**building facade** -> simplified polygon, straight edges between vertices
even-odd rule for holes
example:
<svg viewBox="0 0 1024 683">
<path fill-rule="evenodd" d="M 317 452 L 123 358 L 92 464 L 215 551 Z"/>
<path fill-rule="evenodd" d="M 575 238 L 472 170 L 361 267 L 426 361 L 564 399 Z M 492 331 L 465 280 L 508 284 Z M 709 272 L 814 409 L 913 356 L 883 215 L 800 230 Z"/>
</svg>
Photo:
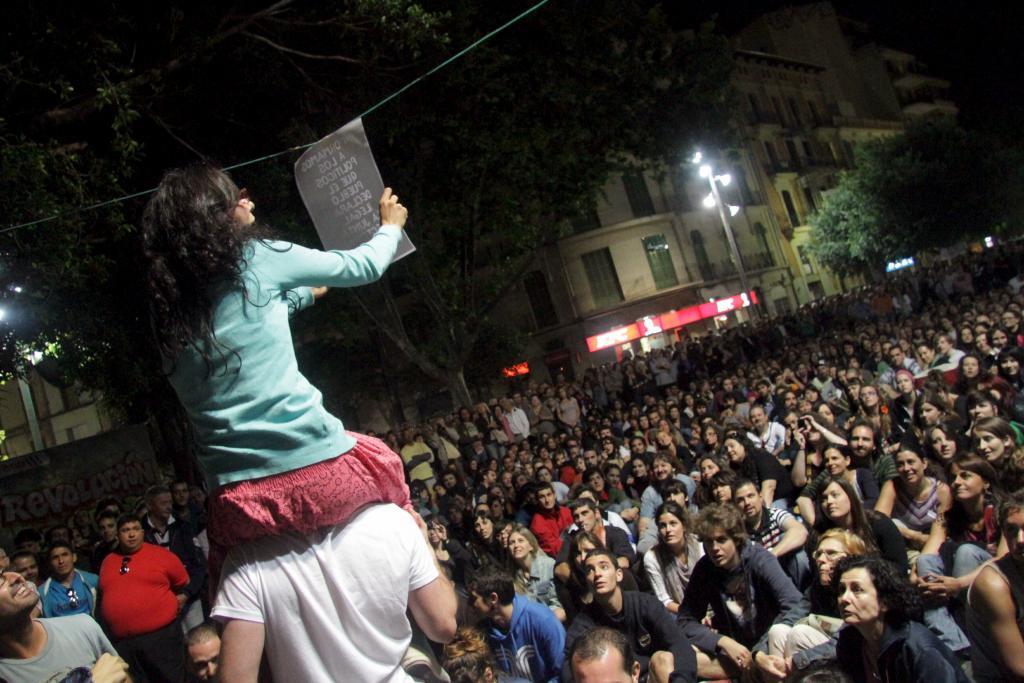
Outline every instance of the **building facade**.
<svg viewBox="0 0 1024 683">
<path fill-rule="evenodd" d="M 829 2 L 779 10 L 759 17 L 736 35 L 732 84 L 737 104 L 733 120 L 743 142 L 738 149 L 709 153 L 719 172 L 732 176 L 723 198 L 740 209 L 730 220 L 750 289 L 762 315 L 781 315 L 806 303 L 861 283 L 842 280 L 818 264 L 811 250 L 809 218 L 837 183 L 839 173 L 854 166 L 857 143 L 899 133 L 908 119 L 924 116 L 956 116 L 956 106 L 946 98 L 949 82 L 933 77 L 913 55 L 873 43 L 867 25 L 840 17 Z M 528 357 L 531 377 L 571 376 L 592 365 L 615 360 L 627 352 L 668 346 L 685 334 L 695 334 L 751 319 L 750 308 L 734 308 L 729 297 L 743 293 L 718 211 L 701 205 L 709 187 L 693 168 L 655 175 L 632 172 L 610 179 L 594 214 L 574 222 L 572 234 L 544 250 L 518 292 L 505 305 L 504 315 L 533 331 Z M 729 306 L 723 315 L 699 318 L 675 313 L 718 300 Z M 685 326 L 666 329 L 662 322 L 689 319 Z"/>
</svg>

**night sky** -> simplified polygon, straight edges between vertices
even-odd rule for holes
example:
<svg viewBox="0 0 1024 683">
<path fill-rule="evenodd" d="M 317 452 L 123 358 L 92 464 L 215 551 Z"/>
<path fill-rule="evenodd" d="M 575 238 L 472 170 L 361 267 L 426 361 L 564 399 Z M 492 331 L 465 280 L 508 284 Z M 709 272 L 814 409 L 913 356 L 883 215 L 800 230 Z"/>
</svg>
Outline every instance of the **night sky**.
<svg viewBox="0 0 1024 683">
<path fill-rule="evenodd" d="M 932 74 L 952 81 L 952 99 L 961 107 L 960 123 L 967 128 L 990 132 L 1018 145 L 1024 127 L 1024 36 L 1022 32 L 1024 13 L 1018 3 L 983 0 L 976 2 L 881 0 L 834 0 L 834 4 L 841 14 L 869 23 L 879 42 L 914 54 L 928 65 Z M 778 7 L 805 3 L 741 0 L 685 2 L 667 2 L 680 24 L 688 25 L 717 16 L 719 28 L 730 34 L 758 14 Z"/>
</svg>

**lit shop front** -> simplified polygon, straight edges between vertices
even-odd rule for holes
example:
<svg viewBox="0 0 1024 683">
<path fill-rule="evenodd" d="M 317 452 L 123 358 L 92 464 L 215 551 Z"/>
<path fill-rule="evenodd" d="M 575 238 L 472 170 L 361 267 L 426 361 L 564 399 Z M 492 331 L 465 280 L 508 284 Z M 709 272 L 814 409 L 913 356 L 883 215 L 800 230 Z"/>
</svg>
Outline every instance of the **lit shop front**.
<svg viewBox="0 0 1024 683">
<path fill-rule="evenodd" d="M 669 346 L 681 338 L 681 328 L 703 320 L 716 319 L 718 323 L 727 323 L 729 314 L 759 303 L 756 293 L 752 291 L 680 309 L 643 317 L 630 324 L 618 327 L 596 335 L 590 336 L 586 339 L 588 349 L 591 353 L 614 348 L 616 361 L 621 359 L 624 352 L 632 349 L 633 343 L 639 340 L 641 347 L 645 352 L 651 349 Z"/>
</svg>

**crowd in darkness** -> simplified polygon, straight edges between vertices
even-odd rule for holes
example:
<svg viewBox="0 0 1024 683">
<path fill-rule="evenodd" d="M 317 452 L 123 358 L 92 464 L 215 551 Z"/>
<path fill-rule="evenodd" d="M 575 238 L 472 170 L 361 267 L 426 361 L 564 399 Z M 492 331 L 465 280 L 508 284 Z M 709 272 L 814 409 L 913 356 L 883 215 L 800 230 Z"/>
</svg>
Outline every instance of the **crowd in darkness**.
<svg viewBox="0 0 1024 683">
<path fill-rule="evenodd" d="M 505 395 L 378 436 L 400 455 L 434 556 L 460 595 L 459 631 L 444 648 L 415 637 L 403 667 L 416 680 L 484 681 L 745 679 L 992 681 L 1024 678 L 1024 303 L 1019 249 L 1010 246 L 889 275 L 885 281 L 802 307 L 795 314 L 743 324 L 586 369 L 580 377 L 521 382 Z M 142 492 L 137 505 L 110 499 L 47 531 L 21 530 L 9 557 L 0 549 L 5 581 L 0 593 L 0 632 L 20 584 L 32 582 L 42 616 L 77 618 L 134 668 L 158 672 L 150 680 L 216 679 L 218 631 L 209 614 L 204 492 L 182 480 Z M 0 651 L 0 679 L 18 679 Z M 113 657 L 95 664 L 93 679 L 103 680 Z"/>
</svg>

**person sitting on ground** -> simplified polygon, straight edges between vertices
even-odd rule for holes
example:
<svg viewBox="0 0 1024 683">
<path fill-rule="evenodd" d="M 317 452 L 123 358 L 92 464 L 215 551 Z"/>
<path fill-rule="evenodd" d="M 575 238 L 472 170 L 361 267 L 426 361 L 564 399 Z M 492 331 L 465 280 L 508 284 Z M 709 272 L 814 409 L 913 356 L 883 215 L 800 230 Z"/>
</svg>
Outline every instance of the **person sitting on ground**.
<svg viewBox="0 0 1024 683">
<path fill-rule="evenodd" d="M 482 569 L 471 576 L 466 586 L 472 608 L 486 620 L 486 637 L 500 669 L 507 673 L 526 678 L 536 683 L 545 683 L 557 677 L 562 667 L 564 654 L 565 630 L 549 608 L 515 594 L 514 582 L 510 573 L 503 569 L 491 566 Z"/>
<path fill-rule="evenodd" d="M 550 483 L 546 483 L 537 487 L 536 492 L 538 508 L 530 523 L 530 528 L 536 537 L 542 550 L 550 556 L 557 557 L 563 544 L 562 532 L 572 524 L 572 514 L 568 508 L 559 504 L 556 499 L 554 489 Z"/>
<path fill-rule="evenodd" d="M 1004 498 L 999 506 L 998 521 L 1009 550 L 1005 556 L 984 565 L 971 584 L 967 596 L 967 633 L 972 645 L 971 658 L 972 674 L 976 683 L 995 683 L 1001 681 L 1024 680 L 1024 490 L 1018 490 Z"/>
<path fill-rule="evenodd" d="M 640 663 L 641 675 L 644 679 L 661 683 L 671 680 L 696 681 L 697 661 L 692 645 L 675 624 L 658 599 L 647 593 L 623 591 L 621 585 L 623 574 L 614 555 L 607 550 L 595 550 L 589 553 L 585 561 L 587 581 L 594 595 L 594 601 L 575 618 L 565 640 L 565 660 L 562 670 L 562 681 L 566 683 L 572 680 L 571 653 L 576 640 L 597 627 L 613 628 L 622 632 L 631 643 Z"/>
<path fill-rule="evenodd" d="M 837 634 L 843 623 L 837 607 L 834 579 L 834 570 L 839 561 L 845 557 L 865 555 L 874 551 L 857 534 L 841 529 L 830 529 L 820 536 L 813 556 L 815 567 L 811 584 L 804 593 L 804 610 L 809 613 L 787 632 L 779 628 L 773 635 L 786 640 L 781 646 L 789 671 L 806 669 L 817 661 L 834 659 Z"/>
<path fill-rule="evenodd" d="M 728 455 L 732 469 L 741 477 L 749 479 L 759 487 L 765 505 L 788 509 L 791 497 L 796 493 L 789 473 L 774 456 L 749 444 L 738 434 L 733 433 L 727 436 L 724 442 L 724 450 Z"/>
<path fill-rule="evenodd" d="M 815 525 L 817 512 L 815 506 L 819 494 L 830 479 L 840 478 L 849 482 L 866 509 L 874 508 L 879 497 L 879 487 L 870 469 L 865 467 L 853 468 L 851 455 L 848 450 L 838 446 L 828 446 L 823 453 L 824 469 L 801 492 L 796 502 L 802 518 L 811 526 Z"/>
<path fill-rule="evenodd" d="M 629 569 L 636 561 L 635 553 L 626 533 L 618 528 L 604 524 L 599 508 L 592 497 L 580 497 L 573 501 L 569 507 L 572 513 L 576 534 L 580 531 L 593 535 L 601 541 L 602 546 L 610 550 L 617 556 L 619 564 L 623 569 Z M 564 583 L 569 579 L 571 569 L 568 560 L 568 542 L 562 544 L 562 550 L 556 559 L 555 575 Z"/>
<path fill-rule="evenodd" d="M 815 530 L 819 533 L 832 528 L 840 528 L 853 532 L 879 551 L 882 557 L 888 560 L 906 573 L 909 569 L 905 543 L 897 528 L 890 518 L 870 510 L 865 510 L 863 504 L 850 484 L 845 479 L 830 479 L 822 490 L 819 502 Z"/>
<path fill-rule="evenodd" d="M 640 683 L 641 668 L 629 639 L 619 631 L 609 628 L 596 628 L 584 634 L 573 643 L 569 658 L 571 666 L 572 680 L 576 683 Z"/>
<path fill-rule="evenodd" d="M 662 504 L 658 509 L 655 517 L 660 541 L 644 555 L 643 565 L 654 594 L 671 614 L 677 614 L 696 562 L 704 555 L 703 547 L 696 535 L 690 531 L 690 518 L 684 507 L 670 500 Z"/>
<path fill-rule="evenodd" d="M 517 524 L 512 527 L 508 542 L 509 554 L 515 567 L 515 584 L 517 593 L 550 608 L 560 622 L 565 622 L 566 614 L 558 598 L 554 575 L 555 561 L 541 550 L 535 537 L 525 526 Z"/>
<path fill-rule="evenodd" d="M 460 627 L 452 641 L 444 646 L 442 665 L 453 683 L 529 683 L 528 679 L 511 675 L 497 667 L 492 653 L 483 634 L 477 629 L 470 627 Z"/>
<path fill-rule="evenodd" d="M 858 680 L 871 680 L 931 683 L 942 681 L 964 683 L 968 681 L 956 657 L 930 630 L 921 623 L 921 604 L 916 591 L 902 572 L 884 559 L 875 557 L 847 557 L 840 561 L 835 571 L 839 611 L 847 627 L 840 630 L 837 648 L 837 661 L 844 672 Z"/>
<path fill-rule="evenodd" d="M 803 548 L 808 538 L 807 528 L 790 513 L 784 510 L 766 506 L 758 488 L 748 479 L 741 479 L 733 487 L 732 501 L 742 512 L 747 530 L 753 542 L 763 547 L 779 560 L 780 565 L 799 590 L 806 588 L 810 581 L 810 562 Z"/>
<path fill-rule="evenodd" d="M 733 505 L 713 504 L 701 511 L 695 528 L 705 547 L 705 556 L 698 561 L 679 612 L 679 623 L 683 631 L 699 650 L 710 658 L 717 658 L 717 663 L 732 677 L 755 667 L 767 675 L 785 676 L 785 664 L 780 652 L 768 652 L 770 630 L 777 625 L 790 627 L 803 617 L 801 594 L 783 571 L 776 558 L 763 548 L 750 542 L 742 514 Z M 703 623 L 710 607 L 713 613 L 710 627 Z"/>
<path fill-rule="evenodd" d="M 927 462 L 915 446 L 903 445 L 895 456 L 898 477 L 884 484 L 877 503 L 874 508 L 876 512 L 890 517 L 897 526 L 908 547 L 919 551 L 927 541 L 932 525 L 937 518 L 948 510 L 952 503 L 952 495 L 948 485 L 934 477 L 927 476 Z"/>
<path fill-rule="evenodd" d="M 676 480 L 672 480 L 663 487 L 664 498 L 665 502 L 672 502 L 680 506 L 685 510 L 689 509 L 689 499 L 684 485 Z M 657 517 L 654 524 L 648 525 L 643 536 L 638 539 L 636 546 L 637 555 L 642 557 L 660 541 L 660 533 L 657 527 Z"/>
</svg>

